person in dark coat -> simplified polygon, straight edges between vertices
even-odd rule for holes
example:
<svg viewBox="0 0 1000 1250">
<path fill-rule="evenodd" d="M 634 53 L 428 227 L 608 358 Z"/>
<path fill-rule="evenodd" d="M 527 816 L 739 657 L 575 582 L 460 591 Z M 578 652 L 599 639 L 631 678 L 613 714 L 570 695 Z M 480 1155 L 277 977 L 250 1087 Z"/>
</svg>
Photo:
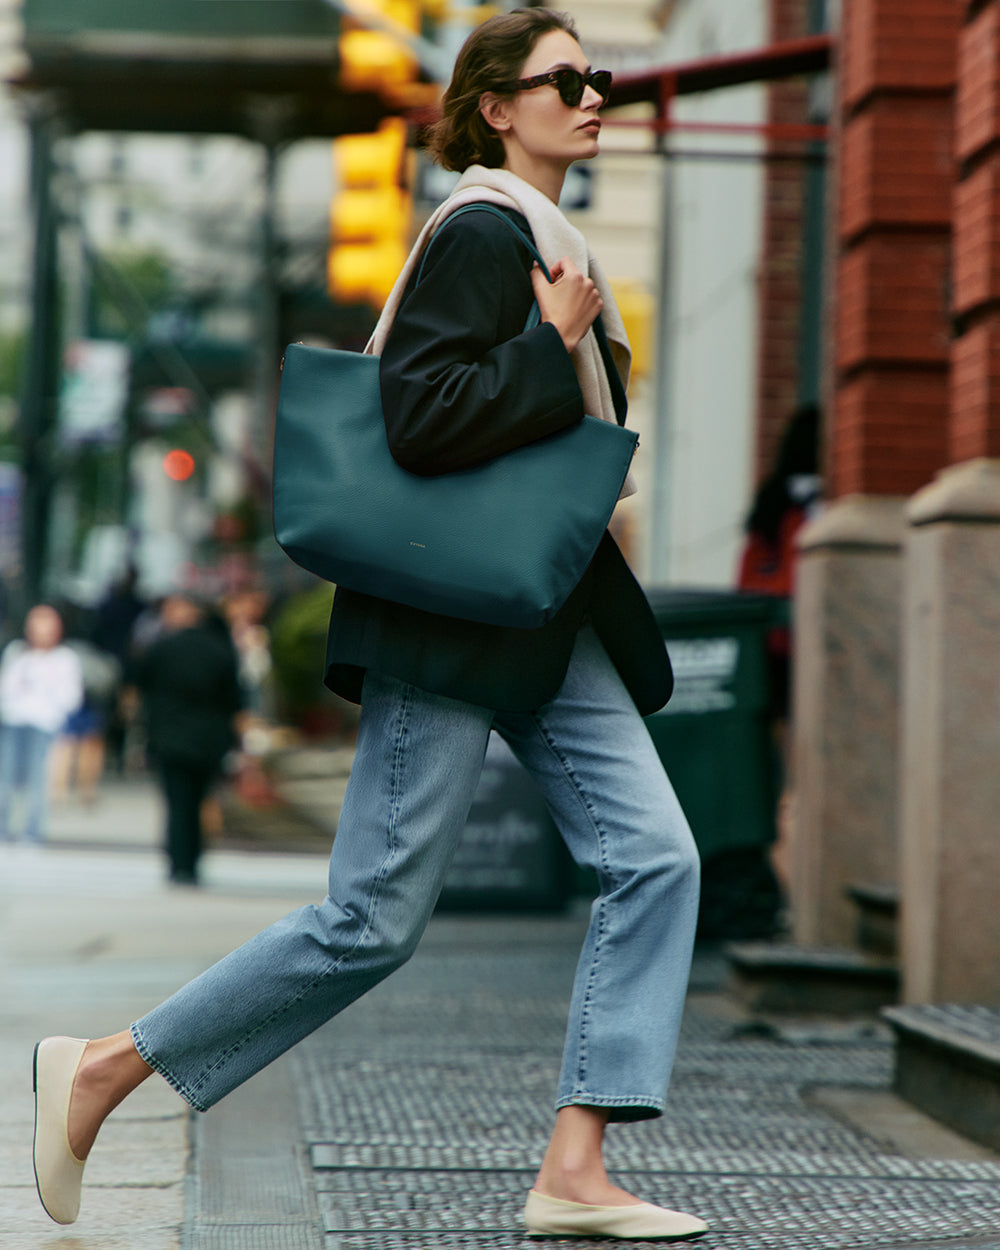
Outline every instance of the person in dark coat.
<svg viewBox="0 0 1000 1250">
<path fill-rule="evenodd" d="M 147 608 L 147 602 L 138 592 L 139 577 L 137 568 L 130 565 L 119 581 L 113 584 L 97 607 L 92 639 L 95 645 L 118 660 L 120 675 L 119 684 L 106 706 L 106 728 L 105 737 L 107 752 L 113 767 L 121 776 L 126 772 L 129 761 L 128 727 L 125 717 L 125 701 L 122 697 L 122 682 L 136 650 L 133 646 L 133 628 Z"/>
<path fill-rule="evenodd" d="M 328 897 L 272 925 L 120 1034 L 87 1043 L 47 1038 L 38 1056 L 39 1115 L 55 1108 L 55 1130 L 35 1144 L 42 1204 L 75 1218 L 83 1160 L 106 1113 L 154 1069 L 203 1111 L 409 959 L 433 910 L 472 803 L 491 730 L 499 732 L 538 782 L 573 857 L 597 875 L 598 889 L 572 995 L 553 1131 L 522 1218 L 531 1233 L 636 1239 L 692 1237 L 707 1228 L 699 1218 L 646 1203 L 610 1181 L 601 1154 L 606 1125 L 661 1116 L 680 1023 L 698 911 L 699 863 L 692 836 L 641 718 L 665 703 L 671 688 L 670 665 L 646 600 L 610 537 L 606 537 L 580 584 L 548 626 L 524 631 L 472 625 L 338 589 L 331 617 L 326 682 L 362 705 L 357 751 L 331 855 Z M 429 220 L 383 311 L 370 349 L 381 354 L 380 375 L 389 446 L 401 466 L 431 476 L 485 461 L 591 416 L 624 421 L 629 350 L 611 290 L 581 236 L 556 207 L 569 164 L 595 156 L 611 74 L 591 70 L 569 17 L 533 7 L 491 18 L 476 28 L 462 49 L 430 144 L 440 164 L 463 173 L 455 192 Z M 507 224 L 488 212 L 450 213 L 469 203 L 493 205 L 530 232 L 552 275 L 551 284 Z M 540 325 L 525 325 L 533 300 L 540 306 Z M 593 329 L 602 309 L 607 343 Z"/>
<path fill-rule="evenodd" d="M 142 695 L 147 735 L 147 750 L 159 776 L 167 813 L 165 844 L 171 881 L 196 885 L 203 840 L 200 808 L 220 774 L 221 763 L 236 743 L 235 719 L 241 707 L 241 694 L 235 650 L 223 622 L 211 620 L 199 603 L 186 595 L 168 595 L 161 609 L 162 633 L 134 662 L 130 679 Z"/>
</svg>

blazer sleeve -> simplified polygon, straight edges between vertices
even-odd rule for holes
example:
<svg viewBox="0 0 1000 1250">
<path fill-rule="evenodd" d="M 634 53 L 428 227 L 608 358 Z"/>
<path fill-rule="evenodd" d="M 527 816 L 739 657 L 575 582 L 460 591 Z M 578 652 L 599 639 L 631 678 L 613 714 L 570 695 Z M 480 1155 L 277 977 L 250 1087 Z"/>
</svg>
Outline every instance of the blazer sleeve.
<svg viewBox="0 0 1000 1250">
<path fill-rule="evenodd" d="M 420 281 L 410 283 L 384 347 L 380 367 L 381 392 L 390 449 L 397 462 L 413 473 L 432 475 L 470 467 L 574 424 L 584 415 L 582 395 L 570 357 L 555 327 L 545 322 L 526 332 L 523 328 L 534 296 L 529 275 L 532 257 L 511 231 L 490 214 L 469 214 L 443 227 L 431 242 Z"/>
</svg>

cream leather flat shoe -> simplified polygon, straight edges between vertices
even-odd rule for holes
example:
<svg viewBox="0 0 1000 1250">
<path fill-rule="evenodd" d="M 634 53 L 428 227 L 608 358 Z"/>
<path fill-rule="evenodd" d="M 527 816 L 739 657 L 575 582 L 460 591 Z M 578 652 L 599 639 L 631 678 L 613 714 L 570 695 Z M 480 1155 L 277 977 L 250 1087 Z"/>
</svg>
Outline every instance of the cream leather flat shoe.
<svg viewBox="0 0 1000 1250">
<path fill-rule="evenodd" d="M 51 1037 L 43 1040 L 35 1047 L 34 1060 L 35 1120 L 34 1135 L 34 1167 L 38 1194 L 43 1207 L 53 1220 L 64 1225 L 73 1223 L 78 1216 L 82 1181 L 85 1163 L 73 1154 L 68 1140 L 68 1114 L 74 1079 L 87 1044 L 86 1040 L 66 1037 Z"/>
<path fill-rule="evenodd" d="M 554 1236 L 601 1237 L 631 1240 L 682 1240 L 697 1237 L 707 1231 L 708 1225 L 698 1217 L 645 1203 L 622 1206 L 609 1206 L 582 1204 L 545 1196 L 531 1189 L 524 1210 L 523 1218 L 530 1236 Z"/>
</svg>

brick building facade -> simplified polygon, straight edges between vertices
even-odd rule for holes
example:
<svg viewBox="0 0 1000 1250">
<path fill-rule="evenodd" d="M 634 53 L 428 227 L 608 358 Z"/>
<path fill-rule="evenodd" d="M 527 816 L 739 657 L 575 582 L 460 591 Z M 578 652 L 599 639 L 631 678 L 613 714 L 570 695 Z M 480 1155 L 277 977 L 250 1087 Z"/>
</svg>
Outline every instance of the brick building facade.
<svg viewBox="0 0 1000 1250">
<path fill-rule="evenodd" d="M 954 149 L 957 166 L 952 202 L 953 252 L 953 305 L 955 336 L 951 344 L 948 455 L 949 462 L 1000 456 L 1000 2 L 966 3 L 966 23 L 960 31 L 957 48 Z"/>
<path fill-rule="evenodd" d="M 806 168 L 800 160 L 776 159 L 768 163 L 764 177 L 764 208 L 759 285 L 759 321 L 755 457 L 755 477 L 762 480 L 772 468 L 782 433 L 801 396 L 800 359 L 800 337 L 804 292 L 804 224 L 806 209 Z M 767 124 L 802 123 L 808 114 L 808 82 L 800 76 L 775 82 L 768 87 Z M 809 35 L 809 0 L 771 0 L 767 42 L 774 44 Z M 778 157 L 781 145 L 774 143 L 774 155 Z"/>
<path fill-rule="evenodd" d="M 847 896 L 851 886 L 896 884 L 900 896 L 903 993 L 907 1001 L 995 1001 L 1000 991 L 1000 916 L 994 902 L 1000 860 L 994 813 L 1000 808 L 1000 727 L 995 696 L 1000 686 L 1000 0 L 843 0 L 837 72 L 838 100 L 830 149 L 835 191 L 828 229 L 826 512 L 803 533 L 796 611 L 795 751 L 798 787 L 794 865 L 796 938 L 805 945 L 851 944 L 855 922 Z"/>
<path fill-rule="evenodd" d="M 950 321 L 949 307 L 955 58 L 960 16 L 955 0 L 849 0 L 844 9 L 840 62 L 840 121 L 835 238 L 835 308 L 831 439 L 828 446 L 828 486 L 833 497 L 851 493 L 908 495 L 926 483 L 946 460 Z"/>
<path fill-rule="evenodd" d="M 835 186 L 828 240 L 827 411 L 826 478 L 830 498 L 859 493 L 908 497 L 947 464 L 1000 452 L 1000 5 L 988 0 L 844 0 L 837 70 L 837 112 L 831 128 L 830 160 Z M 768 471 L 784 423 L 800 397 L 804 190 L 804 165 L 791 161 L 772 161 L 766 173 L 764 234 L 762 245 L 756 451 L 756 477 Z M 807 84 L 792 78 L 769 87 L 768 122 L 781 123 L 807 120 Z M 809 0 L 771 0 L 769 40 L 793 40 L 808 33 Z"/>
</svg>

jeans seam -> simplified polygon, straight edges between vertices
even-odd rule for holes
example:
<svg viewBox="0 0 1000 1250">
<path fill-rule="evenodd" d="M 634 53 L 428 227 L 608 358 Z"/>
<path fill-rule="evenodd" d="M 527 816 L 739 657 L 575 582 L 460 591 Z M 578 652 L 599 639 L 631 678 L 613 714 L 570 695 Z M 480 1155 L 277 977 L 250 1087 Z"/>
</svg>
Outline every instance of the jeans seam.
<svg viewBox="0 0 1000 1250">
<path fill-rule="evenodd" d="M 597 909 L 597 921 L 591 962 L 581 1004 L 576 1073 L 576 1086 L 581 1089 L 587 1081 L 588 1034 L 593 988 L 597 978 L 602 943 L 606 932 L 606 904 L 602 898 Z M 569 761 L 559 749 L 556 742 L 548 733 L 541 717 L 536 714 L 533 719 L 549 750 L 560 766 L 587 814 L 597 842 L 602 879 L 606 881 L 609 873 L 605 834 L 598 819 L 597 814 Z"/>
<path fill-rule="evenodd" d="M 210 1077 L 233 1055 L 237 1053 L 254 1037 L 288 1012 L 339 969 L 347 958 L 360 948 L 371 930 L 381 888 L 396 850 L 395 831 L 399 807 L 401 762 L 403 754 L 403 743 L 407 733 L 406 722 L 412 699 L 413 687 L 405 684 L 400 705 L 392 771 L 391 795 L 387 825 L 389 848 L 374 877 L 370 903 L 363 930 L 352 947 L 315 977 L 294 996 L 259 1022 L 236 1043 L 232 1044 L 199 1078 L 188 1091 L 157 1065 L 151 1064 L 198 1110 L 203 1110 L 195 1091 L 202 1089 Z"/>
</svg>

